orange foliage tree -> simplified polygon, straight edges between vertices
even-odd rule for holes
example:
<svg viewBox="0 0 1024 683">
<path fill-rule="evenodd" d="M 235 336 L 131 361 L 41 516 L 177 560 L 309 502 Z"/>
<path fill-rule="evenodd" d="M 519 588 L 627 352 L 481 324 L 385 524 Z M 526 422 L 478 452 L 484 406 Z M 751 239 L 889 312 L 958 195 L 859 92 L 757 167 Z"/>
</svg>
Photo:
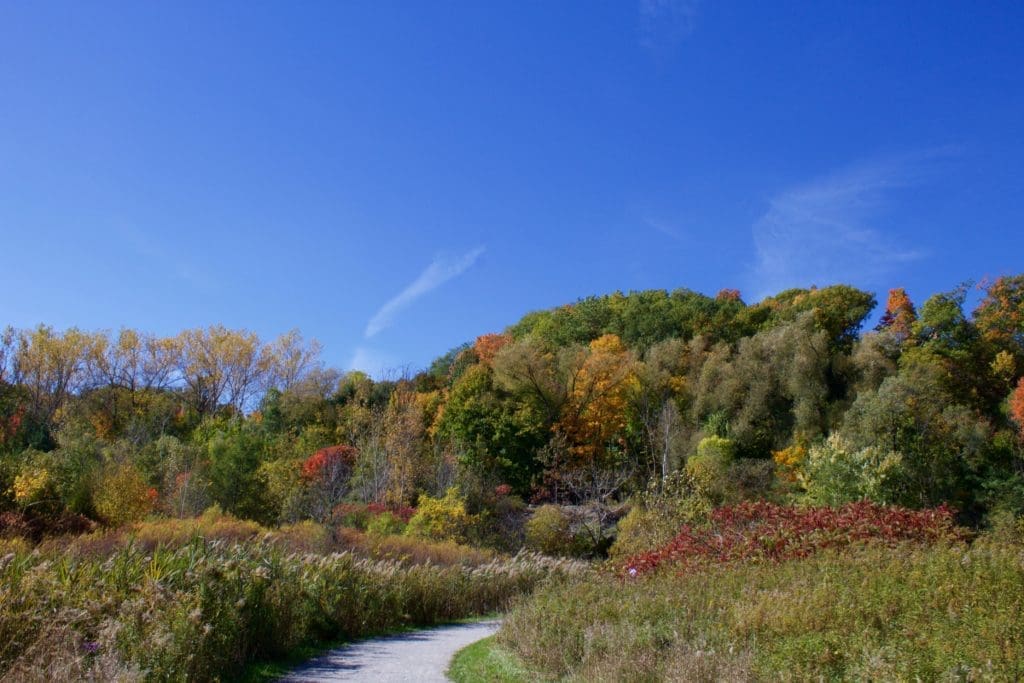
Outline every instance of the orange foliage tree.
<svg viewBox="0 0 1024 683">
<path fill-rule="evenodd" d="M 1018 382 L 1016 387 L 1010 396 L 1009 403 L 1009 415 L 1018 427 L 1018 433 L 1020 438 L 1024 441 L 1024 376 Z"/>
<path fill-rule="evenodd" d="M 917 317 L 916 310 L 904 288 L 890 289 L 885 312 L 879 322 L 877 329 L 890 331 L 901 343 L 911 336 L 911 328 Z"/>
<path fill-rule="evenodd" d="M 478 337 L 474 344 L 473 349 L 481 363 L 489 367 L 493 367 L 494 358 L 501 349 L 511 342 L 511 338 L 507 335 L 490 333 Z"/>
<path fill-rule="evenodd" d="M 553 428 L 559 438 L 564 440 L 570 461 L 562 465 L 566 471 L 558 474 L 563 479 L 574 472 L 582 475 L 587 485 L 606 479 L 603 475 L 619 466 L 625 451 L 625 432 L 629 418 L 630 398 L 638 387 L 635 357 L 615 334 L 607 334 L 591 342 L 587 353 L 576 371 L 570 377 L 566 401 L 561 418 Z"/>
</svg>

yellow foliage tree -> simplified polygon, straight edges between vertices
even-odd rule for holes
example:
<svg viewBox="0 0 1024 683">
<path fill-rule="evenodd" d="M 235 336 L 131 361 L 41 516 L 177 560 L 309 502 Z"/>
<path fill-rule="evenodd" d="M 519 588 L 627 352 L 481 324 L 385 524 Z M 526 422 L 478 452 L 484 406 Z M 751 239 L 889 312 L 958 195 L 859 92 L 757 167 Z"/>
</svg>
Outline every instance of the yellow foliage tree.
<svg viewBox="0 0 1024 683">
<path fill-rule="evenodd" d="M 639 388 L 636 360 L 617 335 L 607 334 L 591 342 L 588 351 L 577 371 L 570 376 L 567 398 L 560 421 L 555 425 L 555 430 L 566 437 L 570 452 L 582 463 L 600 462 L 610 450 L 616 450 L 624 444 L 622 437 L 627 424 L 631 396 Z"/>
<path fill-rule="evenodd" d="M 451 487 L 441 499 L 425 496 L 420 497 L 416 511 L 405 530 L 408 535 L 435 540 L 454 541 L 464 541 L 469 528 L 476 521 L 476 517 L 467 513 L 464 502 L 456 487 Z"/>
<path fill-rule="evenodd" d="M 49 471 L 45 468 L 33 466 L 26 466 L 14 479 L 11 491 L 16 502 L 20 505 L 25 506 L 43 499 L 49 490 L 52 480 Z"/>
</svg>

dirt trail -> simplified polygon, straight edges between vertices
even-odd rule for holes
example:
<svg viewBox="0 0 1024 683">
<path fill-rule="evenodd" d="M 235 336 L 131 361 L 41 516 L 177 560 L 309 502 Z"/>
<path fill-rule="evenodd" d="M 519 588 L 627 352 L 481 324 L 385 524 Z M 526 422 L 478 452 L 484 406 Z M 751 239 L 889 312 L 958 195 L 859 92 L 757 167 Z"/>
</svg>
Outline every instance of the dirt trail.
<svg viewBox="0 0 1024 683">
<path fill-rule="evenodd" d="M 388 683 L 410 682 L 425 683 L 446 681 L 445 673 L 454 654 L 465 646 L 494 634 L 498 629 L 500 621 L 493 620 L 466 624 L 445 626 L 367 640 L 334 650 L 305 664 L 280 680 L 292 683 L 326 681 L 358 681 Z"/>
</svg>

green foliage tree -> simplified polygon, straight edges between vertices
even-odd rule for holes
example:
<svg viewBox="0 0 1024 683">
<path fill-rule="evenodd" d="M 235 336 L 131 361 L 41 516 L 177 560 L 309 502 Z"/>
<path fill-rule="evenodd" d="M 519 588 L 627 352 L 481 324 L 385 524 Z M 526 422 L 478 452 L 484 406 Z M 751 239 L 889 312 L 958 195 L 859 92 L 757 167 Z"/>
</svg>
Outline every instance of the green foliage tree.
<svg viewBox="0 0 1024 683">
<path fill-rule="evenodd" d="M 511 396 L 495 387 L 491 371 L 484 365 L 475 365 L 464 372 L 452 388 L 447 400 L 439 426 L 439 435 L 455 442 L 461 464 L 488 481 L 510 484 L 520 494 L 528 493 L 532 479 L 540 471 L 534 455 L 547 439 L 546 429 L 542 418 L 531 403 L 516 402 Z"/>
<path fill-rule="evenodd" d="M 849 502 L 865 500 L 881 503 L 890 503 L 894 493 L 891 489 L 901 484 L 899 477 L 902 467 L 901 457 L 897 453 L 887 452 L 875 445 L 855 450 L 838 434 L 832 434 L 826 441 L 813 445 L 802 464 L 799 479 L 806 493 L 807 502 L 818 505 L 839 506 Z"/>
<path fill-rule="evenodd" d="M 853 450 L 875 448 L 898 455 L 900 464 L 891 474 L 887 486 L 892 492 L 893 502 L 915 506 L 935 505 L 944 501 L 954 502 L 963 508 L 973 502 L 964 487 L 970 473 L 977 468 L 984 455 L 990 432 L 989 423 L 958 401 L 949 391 L 944 370 L 939 363 L 918 358 L 915 362 L 903 363 L 898 374 L 884 380 L 877 391 L 861 394 L 846 414 L 842 432 Z"/>
<path fill-rule="evenodd" d="M 273 521 L 274 516 L 266 504 L 263 483 L 258 475 L 259 467 L 267 458 L 267 444 L 264 433 L 255 425 L 236 419 L 211 419 L 199 427 L 193 437 L 205 454 L 209 491 L 212 498 L 224 511 L 240 517 L 262 521 Z"/>
</svg>

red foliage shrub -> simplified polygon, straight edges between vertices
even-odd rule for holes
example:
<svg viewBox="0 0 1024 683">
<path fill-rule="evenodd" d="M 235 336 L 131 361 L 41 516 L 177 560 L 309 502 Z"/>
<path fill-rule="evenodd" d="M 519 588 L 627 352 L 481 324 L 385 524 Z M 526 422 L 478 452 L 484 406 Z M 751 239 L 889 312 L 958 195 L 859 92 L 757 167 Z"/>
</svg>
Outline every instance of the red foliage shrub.
<svg viewBox="0 0 1024 683">
<path fill-rule="evenodd" d="M 6 418 L 0 416 L 0 445 L 13 439 L 20 429 L 23 417 L 26 411 L 24 406 L 19 406 L 12 415 Z"/>
<path fill-rule="evenodd" d="M 631 576 L 652 571 L 662 565 L 673 565 L 685 570 L 701 563 L 720 564 L 756 560 L 776 561 L 805 557 L 819 550 L 871 543 L 891 545 L 906 541 L 925 543 L 957 538 L 960 534 L 953 521 L 953 510 L 944 505 L 934 509 L 914 510 L 865 502 L 851 503 L 838 508 L 781 506 L 761 501 L 717 508 L 713 513 L 709 525 L 700 527 L 684 525 L 679 534 L 662 548 L 629 558 L 624 565 L 624 571 Z"/>
<path fill-rule="evenodd" d="M 326 473 L 339 468 L 351 469 L 355 464 L 358 452 L 354 447 L 346 445 L 338 445 L 321 448 L 303 462 L 301 472 L 304 479 L 310 480 L 320 478 Z"/>
</svg>

